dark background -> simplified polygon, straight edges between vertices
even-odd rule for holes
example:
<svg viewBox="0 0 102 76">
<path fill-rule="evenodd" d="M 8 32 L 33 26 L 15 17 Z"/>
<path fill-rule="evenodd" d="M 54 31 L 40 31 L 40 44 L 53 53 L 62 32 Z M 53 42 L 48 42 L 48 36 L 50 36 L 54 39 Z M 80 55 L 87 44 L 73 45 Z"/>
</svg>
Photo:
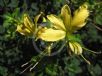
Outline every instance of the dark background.
<svg viewBox="0 0 102 76">
<path fill-rule="evenodd" d="M 102 51 L 102 10 L 102 1 L 100 0 L 0 0 L 0 76 L 102 76 L 102 58 L 101 60 L 102 54 L 93 54 L 86 51 L 85 50 L 83 54 L 91 63 L 91 65 L 88 65 L 81 57 L 77 57 L 75 56 L 71 57 L 69 56 L 67 50 L 66 52 L 66 48 L 59 54 L 55 56 L 51 57 L 44 57 L 37 67 L 31 72 L 28 70 L 22 74 L 19 73 L 25 68 L 21 68 L 21 65 L 28 61 L 33 57 L 31 56 L 37 56 L 38 54 L 35 50 L 31 39 L 25 37 L 16 32 L 16 27 L 15 23 L 12 19 L 12 18 L 16 19 L 20 19 L 23 14 L 24 13 L 28 13 L 30 16 L 32 18 L 41 12 L 44 12 L 45 16 L 48 14 L 52 13 L 53 14 L 60 14 L 60 10 L 61 8 L 64 4 L 68 4 L 73 12 L 76 9 L 82 4 L 85 2 L 89 3 L 89 5 L 90 15 L 86 26 L 80 30 L 78 31 L 83 43 L 87 48 L 98 52 L 98 51 Z"/>
</svg>

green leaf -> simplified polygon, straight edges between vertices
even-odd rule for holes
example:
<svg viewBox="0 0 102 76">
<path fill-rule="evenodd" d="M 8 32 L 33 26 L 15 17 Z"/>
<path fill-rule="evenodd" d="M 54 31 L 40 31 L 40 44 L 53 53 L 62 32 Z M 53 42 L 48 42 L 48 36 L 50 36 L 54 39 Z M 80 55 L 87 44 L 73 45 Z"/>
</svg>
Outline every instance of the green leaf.
<svg viewBox="0 0 102 76">
<path fill-rule="evenodd" d="M 3 34 L 5 32 L 5 28 L 4 27 L 0 25 L 0 34 Z"/>
<path fill-rule="evenodd" d="M 0 75 L 3 76 L 7 76 L 7 73 L 8 69 L 6 67 L 0 66 Z"/>
<path fill-rule="evenodd" d="M 57 69 L 56 69 L 57 67 L 55 65 L 49 65 L 46 67 L 46 72 L 48 75 L 55 76 L 57 75 Z M 56 67 L 56 68 L 55 67 Z"/>
<path fill-rule="evenodd" d="M 100 13 L 96 15 L 95 19 L 95 23 L 101 25 L 102 25 L 102 13 L 101 15 Z"/>
<path fill-rule="evenodd" d="M 8 4 L 8 7 L 14 8 L 18 6 L 18 2 L 20 1 L 16 0 L 14 1 L 15 0 L 11 0 L 10 4 Z"/>
<path fill-rule="evenodd" d="M 78 34 L 74 35 L 68 35 L 67 38 L 69 41 L 75 41 L 80 43 L 81 41 L 80 35 Z"/>
<path fill-rule="evenodd" d="M 0 6 L 4 7 L 2 6 L 4 6 L 3 0 L 0 0 Z"/>
<path fill-rule="evenodd" d="M 102 71 L 101 66 L 100 67 L 97 63 L 93 69 L 94 73 L 97 75 L 101 75 Z"/>
</svg>

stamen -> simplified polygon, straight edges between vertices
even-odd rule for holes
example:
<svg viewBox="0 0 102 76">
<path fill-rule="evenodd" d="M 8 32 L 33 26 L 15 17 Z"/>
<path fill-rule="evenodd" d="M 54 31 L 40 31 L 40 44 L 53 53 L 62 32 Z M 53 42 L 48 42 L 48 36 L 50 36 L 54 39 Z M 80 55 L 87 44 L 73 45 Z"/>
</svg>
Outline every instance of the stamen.
<svg viewBox="0 0 102 76">
<path fill-rule="evenodd" d="M 23 67 L 29 64 L 29 61 L 27 62 L 20 66 Z"/>
<path fill-rule="evenodd" d="M 90 50 L 84 47 L 82 47 L 83 49 L 95 54 L 101 54 L 102 52 L 101 51 L 97 52 Z"/>
<path fill-rule="evenodd" d="M 31 72 L 33 68 L 34 69 L 37 65 L 39 62 L 37 62 L 37 63 L 33 65 L 34 66 L 30 68 L 30 70 Z"/>
<path fill-rule="evenodd" d="M 90 61 L 88 61 L 81 53 L 81 57 L 90 65 L 91 64 Z"/>
<path fill-rule="evenodd" d="M 26 70 L 30 68 L 33 64 L 30 65 L 21 72 L 20 74 L 24 73 Z"/>
</svg>

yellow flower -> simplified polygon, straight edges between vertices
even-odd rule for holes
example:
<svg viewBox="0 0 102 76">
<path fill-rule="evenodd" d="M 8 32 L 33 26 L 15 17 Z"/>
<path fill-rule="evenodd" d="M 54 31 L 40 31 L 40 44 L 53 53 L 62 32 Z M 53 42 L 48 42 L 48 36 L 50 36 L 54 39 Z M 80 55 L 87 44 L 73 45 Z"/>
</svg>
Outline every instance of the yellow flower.
<svg viewBox="0 0 102 76">
<path fill-rule="evenodd" d="M 55 30 L 51 28 L 47 29 L 48 28 L 45 28 L 41 29 L 38 33 L 38 37 L 42 39 L 42 40 L 49 41 L 56 41 L 64 38 L 65 36 L 65 32 L 61 30 Z M 43 33 L 42 34 L 42 32 L 43 32 Z M 49 37 L 49 35 L 50 35 L 50 36 Z"/>
<path fill-rule="evenodd" d="M 16 31 L 18 31 L 20 34 L 28 36 L 32 36 L 35 35 L 35 34 L 37 30 L 37 22 L 42 13 L 38 15 L 34 18 L 34 24 L 28 15 L 26 14 L 24 14 L 23 19 L 23 23 L 19 24 L 18 25 Z"/>
<path fill-rule="evenodd" d="M 41 38 L 41 39 L 46 41 L 50 41 L 54 42 L 52 41 L 57 41 L 65 38 L 68 37 L 68 36 L 74 34 L 72 33 L 79 29 L 83 27 L 84 25 L 85 27 L 86 21 L 85 21 L 89 15 L 89 13 L 88 8 L 86 4 L 83 4 L 83 5 L 78 8 L 80 9 L 78 9 L 74 12 L 74 16 L 71 15 L 71 13 L 70 9 L 68 5 L 64 5 L 61 10 L 61 18 L 57 17 L 59 16 L 53 15 L 52 14 L 47 16 L 47 17 L 50 21 L 52 23 L 52 27 L 51 25 L 52 28 L 46 28 L 43 32 L 39 34 L 39 38 Z M 80 54 L 82 53 L 82 49 L 80 44 L 76 42 L 69 42 L 69 45 L 71 49 L 74 53 L 75 50 L 75 54 Z"/>
<path fill-rule="evenodd" d="M 78 55 L 82 54 L 82 48 L 80 44 L 76 42 L 69 42 L 70 50 L 71 48 L 72 52 Z"/>
<path fill-rule="evenodd" d="M 23 23 L 18 25 L 17 28 L 16 32 L 17 30 L 20 34 L 25 35 L 33 35 L 34 28 L 34 24 L 33 23 L 27 14 L 24 14 Z"/>
</svg>

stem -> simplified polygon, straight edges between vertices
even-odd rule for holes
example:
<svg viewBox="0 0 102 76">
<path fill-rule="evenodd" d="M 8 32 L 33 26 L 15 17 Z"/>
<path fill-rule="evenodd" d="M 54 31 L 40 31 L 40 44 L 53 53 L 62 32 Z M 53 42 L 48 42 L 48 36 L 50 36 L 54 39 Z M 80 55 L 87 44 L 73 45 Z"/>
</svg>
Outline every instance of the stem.
<svg viewBox="0 0 102 76">
<path fill-rule="evenodd" d="M 58 51 L 59 52 L 63 49 L 67 42 L 65 41 L 64 43 Z"/>
<path fill-rule="evenodd" d="M 96 52 L 88 49 L 84 47 L 82 47 L 83 49 L 95 54 L 101 54 L 102 52 L 100 51 L 101 52 Z"/>
</svg>

